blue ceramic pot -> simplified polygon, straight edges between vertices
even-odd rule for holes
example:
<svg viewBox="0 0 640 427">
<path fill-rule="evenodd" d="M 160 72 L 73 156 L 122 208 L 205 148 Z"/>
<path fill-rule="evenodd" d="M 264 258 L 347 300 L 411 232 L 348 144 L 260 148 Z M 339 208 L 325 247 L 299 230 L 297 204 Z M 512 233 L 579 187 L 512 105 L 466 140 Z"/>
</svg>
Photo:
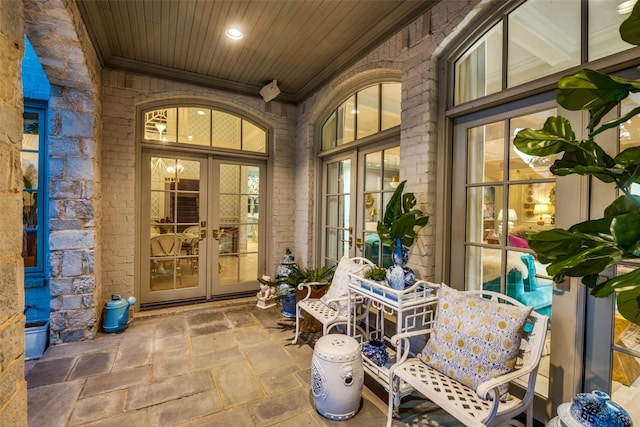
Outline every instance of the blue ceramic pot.
<svg viewBox="0 0 640 427">
<path fill-rule="evenodd" d="M 590 393 L 582 393 L 578 394 L 573 398 L 569 408 L 570 415 L 573 420 L 582 426 L 589 427 L 632 427 L 632 422 L 628 413 L 618 405 L 610 401 L 609 394 L 597 390 Z"/>
<path fill-rule="evenodd" d="M 395 264 L 389 267 L 387 275 L 389 285 L 394 289 L 399 290 L 403 290 L 409 287 L 415 283 L 415 273 L 409 268 L 405 266 L 408 261 L 408 252 L 401 238 L 396 238 L 392 258 L 394 263 Z"/>
<path fill-rule="evenodd" d="M 379 366 L 384 366 L 388 359 L 388 354 L 385 343 L 379 340 L 370 340 L 362 344 L 362 354 L 374 363 Z"/>
</svg>

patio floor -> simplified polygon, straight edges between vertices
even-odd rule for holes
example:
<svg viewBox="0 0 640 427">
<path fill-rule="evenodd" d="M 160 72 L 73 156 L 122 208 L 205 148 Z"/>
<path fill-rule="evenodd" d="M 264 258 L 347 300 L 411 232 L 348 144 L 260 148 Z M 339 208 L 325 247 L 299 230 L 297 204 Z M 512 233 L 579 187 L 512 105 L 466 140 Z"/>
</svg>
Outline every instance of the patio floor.
<svg viewBox="0 0 640 427">
<path fill-rule="evenodd" d="M 361 408 L 356 416 L 346 421 L 332 421 L 324 418 L 315 411 L 310 386 L 310 368 L 313 351 L 312 344 L 319 334 L 306 334 L 296 345 L 292 345 L 294 322 L 281 316 L 278 306 L 265 310 L 255 307 L 255 298 L 242 299 L 137 313 L 129 328 L 121 334 L 99 333 L 95 340 L 60 345 L 49 348 L 40 360 L 26 362 L 29 427 L 80 426 L 292 426 L 384 426 L 386 421 L 386 393 L 373 381 L 366 379 Z M 459 426 L 455 420 L 421 399 L 409 400 L 403 407 L 403 419 L 394 424 L 398 426 Z M 429 409 L 429 419 L 412 411 L 412 405 Z"/>
</svg>

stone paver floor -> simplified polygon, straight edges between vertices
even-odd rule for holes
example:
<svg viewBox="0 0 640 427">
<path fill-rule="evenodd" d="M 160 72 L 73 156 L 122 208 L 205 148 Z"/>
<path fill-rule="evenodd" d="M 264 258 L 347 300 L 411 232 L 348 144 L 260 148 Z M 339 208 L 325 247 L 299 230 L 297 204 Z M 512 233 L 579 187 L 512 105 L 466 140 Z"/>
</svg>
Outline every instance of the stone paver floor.
<svg viewBox="0 0 640 427">
<path fill-rule="evenodd" d="M 386 422 L 386 395 L 376 384 L 367 379 L 361 407 L 357 415 L 346 421 L 332 421 L 324 418 L 315 411 L 310 386 L 313 333 L 303 337 L 296 345 L 292 344 L 294 322 L 281 316 L 277 307 L 265 310 L 255 307 L 255 299 L 245 299 L 212 303 L 137 313 L 128 330 L 119 334 L 99 334 L 94 340 L 50 347 L 40 360 L 26 362 L 26 378 L 28 386 L 28 414 L 30 427 L 84 426 L 273 426 L 286 427 L 309 426 L 384 426 Z M 403 416 L 396 426 L 457 426 L 456 421 L 436 409 L 429 410 L 429 420 L 412 410 L 412 405 L 425 409 L 426 402 L 418 399 L 403 404 Z"/>
</svg>

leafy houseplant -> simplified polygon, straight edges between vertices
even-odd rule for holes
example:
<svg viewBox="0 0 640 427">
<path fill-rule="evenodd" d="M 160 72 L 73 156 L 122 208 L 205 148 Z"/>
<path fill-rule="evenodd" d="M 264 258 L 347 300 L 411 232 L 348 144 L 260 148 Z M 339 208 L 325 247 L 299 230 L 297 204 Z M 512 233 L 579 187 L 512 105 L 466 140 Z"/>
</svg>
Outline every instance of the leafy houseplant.
<svg viewBox="0 0 640 427">
<path fill-rule="evenodd" d="M 603 117 L 632 93 L 640 93 L 640 81 L 630 80 L 585 69 L 564 77 L 558 83 L 557 102 L 568 110 L 587 110 L 592 114 L 588 126 L 589 133 L 587 140 L 577 140 L 568 120 L 559 116 L 549 117 L 541 130 L 523 129 L 515 137 L 514 144 L 519 150 L 527 154 L 541 156 L 564 153 L 550 168 L 551 173 L 560 176 L 575 174 L 591 176 L 605 183 L 612 183 L 623 193 L 605 209 L 603 218 L 585 221 L 564 229 L 560 228 L 527 234 L 529 245 L 536 253 L 540 262 L 549 263 L 547 270 L 560 283 L 565 276 L 582 277 L 582 283 L 591 289 L 591 296 L 606 297 L 617 291 L 618 310 L 623 317 L 640 326 L 640 268 L 601 282 L 597 279 L 602 271 L 622 261 L 640 259 L 640 196 L 631 193 L 631 185 L 640 183 L 640 147 L 629 147 L 614 157 L 608 154 L 595 142 L 594 137 L 607 129 L 614 128 L 640 114 L 640 106 L 621 117 L 601 124 Z M 630 17 L 625 20 L 619 28 L 623 41 L 640 46 L 640 1 L 634 7 Z"/>
<path fill-rule="evenodd" d="M 325 267 L 327 266 L 311 269 L 304 269 L 294 264 L 290 268 L 290 272 L 286 281 L 289 286 L 295 287 L 301 283 L 314 283 L 313 287 L 316 288 L 329 284 L 332 280 L 335 272 L 335 266 Z"/>
<path fill-rule="evenodd" d="M 385 209 L 383 220 L 378 222 L 377 231 L 381 242 L 389 246 L 393 262 L 388 271 L 388 283 L 393 289 L 402 290 L 412 285 L 415 281 L 415 276 L 412 270 L 406 266 L 408 259 L 408 248 L 412 246 L 417 236 L 417 228 L 423 228 L 428 222 L 428 218 L 418 209 L 413 209 L 417 202 L 413 193 L 402 194 L 406 181 L 402 181 L 395 190 Z"/>
<path fill-rule="evenodd" d="M 429 217 L 423 214 L 421 210 L 417 209 L 413 209 L 417 202 L 414 193 L 408 193 L 402 194 L 407 180 L 401 182 L 395 190 L 385 209 L 384 215 L 382 221 L 378 221 L 377 228 L 377 232 L 383 244 L 389 244 L 390 252 L 394 251 L 397 239 L 401 239 L 405 247 L 408 248 L 412 246 L 417 236 L 416 226 L 419 229 L 427 225 Z"/>
</svg>

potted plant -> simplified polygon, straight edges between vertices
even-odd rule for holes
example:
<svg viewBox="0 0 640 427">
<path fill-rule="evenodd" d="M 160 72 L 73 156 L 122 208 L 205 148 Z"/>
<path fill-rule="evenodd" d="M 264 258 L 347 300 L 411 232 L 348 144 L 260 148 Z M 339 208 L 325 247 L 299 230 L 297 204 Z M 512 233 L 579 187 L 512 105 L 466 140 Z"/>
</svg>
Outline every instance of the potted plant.
<svg viewBox="0 0 640 427">
<path fill-rule="evenodd" d="M 548 118 L 541 130 L 523 129 L 515 137 L 514 144 L 519 150 L 531 155 L 542 156 L 564 153 L 550 168 L 551 172 L 559 176 L 574 174 L 591 176 L 603 182 L 613 184 L 623 193 L 605 209 L 603 218 L 585 221 L 564 229 L 560 228 L 528 234 L 527 240 L 541 262 L 549 264 L 546 270 L 560 283 L 565 276 L 582 277 L 582 283 L 591 289 L 591 296 L 606 297 L 617 291 L 617 304 L 619 313 L 631 322 L 640 325 L 640 268 L 599 282 L 600 273 L 622 261 L 640 258 L 640 197 L 630 193 L 631 184 L 640 183 L 640 147 L 627 148 L 616 156 L 609 155 L 595 142 L 594 137 L 605 130 L 616 127 L 640 113 L 640 108 L 636 108 L 622 117 L 601 124 L 602 118 L 631 93 L 640 92 L 640 81 L 630 80 L 585 69 L 564 77 L 558 83 L 557 102 L 568 110 L 587 110 L 592 114 L 588 126 L 589 134 L 587 140 L 577 140 L 568 120 L 558 116 Z M 640 1 L 634 7 L 630 17 L 621 24 L 620 31 L 622 38 L 631 44 L 640 45 Z"/>
<path fill-rule="evenodd" d="M 377 232 L 383 245 L 387 244 L 392 255 L 393 265 L 389 267 L 389 273 L 388 278 L 390 286 L 395 289 L 400 290 L 413 284 L 415 280 L 413 273 L 406 265 L 408 258 L 408 249 L 414 244 L 418 230 L 427 225 L 429 217 L 423 214 L 421 210 L 413 208 L 418 203 L 413 193 L 403 193 L 406 180 L 401 182 L 395 190 L 385 209 L 382 220 L 377 223 Z"/>
<path fill-rule="evenodd" d="M 367 270 L 363 275 L 364 278 L 367 279 L 377 282 L 384 282 L 386 279 L 387 274 L 387 270 L 381 267 L 377 266 Z"/>
</svg>

